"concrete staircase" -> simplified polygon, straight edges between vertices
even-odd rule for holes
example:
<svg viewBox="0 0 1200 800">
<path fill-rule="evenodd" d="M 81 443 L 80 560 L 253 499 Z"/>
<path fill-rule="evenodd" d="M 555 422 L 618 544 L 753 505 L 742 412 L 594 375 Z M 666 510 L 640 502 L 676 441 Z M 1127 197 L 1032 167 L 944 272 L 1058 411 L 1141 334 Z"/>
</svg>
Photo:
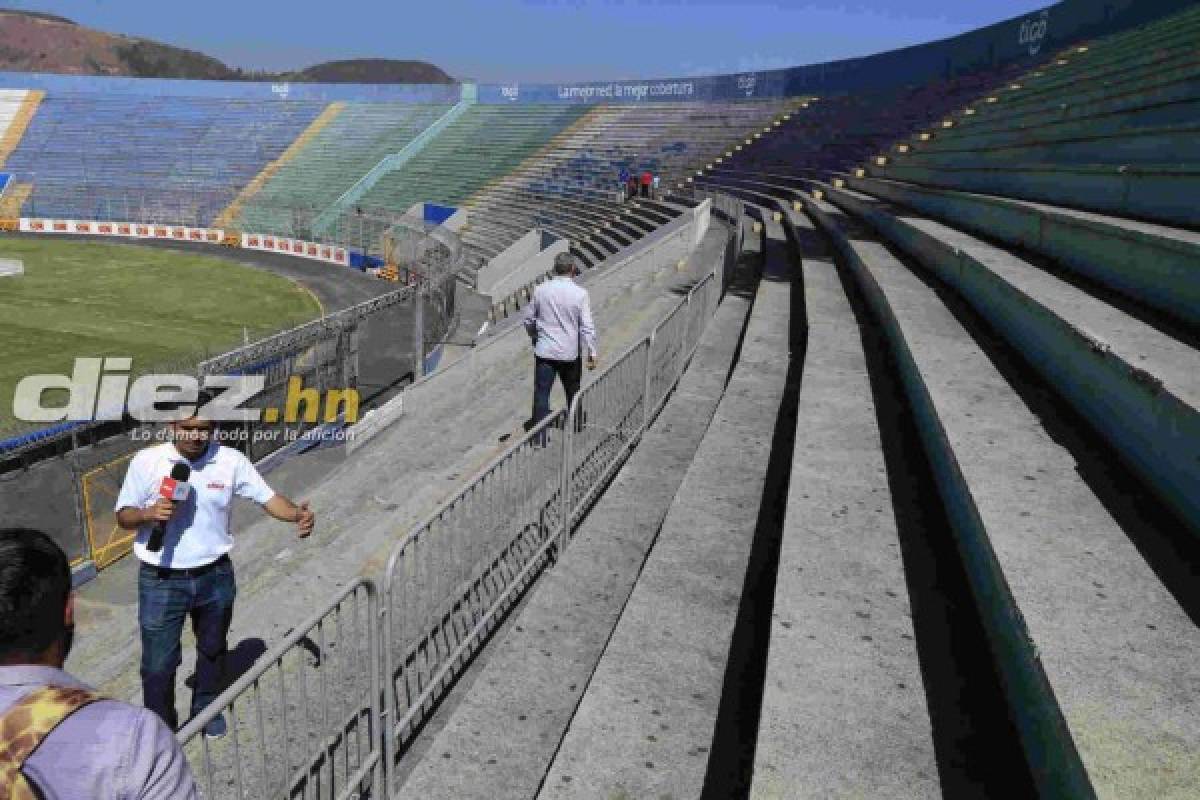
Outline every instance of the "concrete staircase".
<svg viewBox="0 0 1200 800">
<path fill-rule="evenodd" d="M 751 145 L 693 182 L 745 200 L 763 268 L 751 302 L 731 291 L 721 318 L 747 321 L 736 352 L 697 358 L 668 407 L 494 651 L 407 773 L 396 797 L 890 797 L 1187 798 L 1200 793 L 1200 536 L 1200 307 L 1195 202 L 1186 202 L 1198 163 L 1189 134 L 1195 121 L 1197 11 L 1056 56 L 999 89 L 978 83 L 979 97 L 922 132 L 904 108 L 893 112 L 897 142 L 859 167 L 831 158 L 789 170 L 782 144 L 823 140 L 814 126 L 790 135 L 787 122 L 765 158 Z M 1180 156 L 1169 168 L 1146 150 Z"/>
</svg>

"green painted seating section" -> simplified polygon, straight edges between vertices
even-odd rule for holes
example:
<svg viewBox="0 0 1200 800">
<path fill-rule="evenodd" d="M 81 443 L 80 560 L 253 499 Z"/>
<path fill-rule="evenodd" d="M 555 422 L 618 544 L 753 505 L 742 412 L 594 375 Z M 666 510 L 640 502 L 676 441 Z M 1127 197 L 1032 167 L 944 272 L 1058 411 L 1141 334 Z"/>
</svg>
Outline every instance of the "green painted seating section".
<svg viewBox="0 0 1200 800">
<path fill-rule="evenodd" d="M 996 102 L 975 103 L 974 113 L 956 118 L 954 127 L 938 130 L 931 141 L 914 141 L 909 152 L 895 157 L 901 165 L 960 166 L 1010 162 L 1031 163 L 1127 164 L 1195 161 L 1199 153 L 1200 134 L 1200 6 L 1153 25 L 1093 44 L 1086 52 L 1072 51 L 1055 60 L 996 95 Z"/>
<path fill-rule="evenodd" d="M 290 233 L 311 223 L 311 218 L 330 205 L 384 157 L 401 149 L 447 111 L 448 105 L 377 103 L 350 103 L 293 158 L 279 169 L 242 209 L 238 222 L 241 229 L 268 232 Z"/>
<path fill-rule="evenodd" d="M 400 169 L 385 176 L 363 197 L 362 205 L 404 211 L 417 202 L 434 202 L 456 206 L 491 181 L 509 172 L 584 114 L 587 108 L 546 106 L 504 107 L 474 106 L 445 129 L 440 135 Z"/>
</svg>

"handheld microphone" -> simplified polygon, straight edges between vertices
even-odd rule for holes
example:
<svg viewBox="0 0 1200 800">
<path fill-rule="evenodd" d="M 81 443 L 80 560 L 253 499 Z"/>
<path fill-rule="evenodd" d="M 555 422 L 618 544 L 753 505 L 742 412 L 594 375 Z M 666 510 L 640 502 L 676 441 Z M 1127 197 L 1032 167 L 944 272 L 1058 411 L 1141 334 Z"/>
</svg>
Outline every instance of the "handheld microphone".
<svg viewBox="0 0 1200 800">
<path fill-rule="evenodd" d="M 177 462 L 173 467 L 169 477 L 162 479 L 159 490 L 159 497 L 178 503 L 186 500 L 190 492 L 191 486 L 187 483 L 192 468 L 186 464 Z M 147 542 L 146 548 L 153 553 L 162 550 L 167 523 L 166 521 L 159 521 L 155 525 Z"/>
</svg>

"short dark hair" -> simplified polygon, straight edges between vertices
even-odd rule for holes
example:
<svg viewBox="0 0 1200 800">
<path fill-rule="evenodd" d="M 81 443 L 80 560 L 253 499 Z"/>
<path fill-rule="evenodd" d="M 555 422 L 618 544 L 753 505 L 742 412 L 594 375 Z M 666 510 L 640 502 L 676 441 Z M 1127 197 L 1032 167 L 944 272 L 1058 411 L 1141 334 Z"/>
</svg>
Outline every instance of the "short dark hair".
<svg viewBox="0 0 1200 800">
<path fill-rule="evenodd" d="M 554 273 L 558 275 L 567 275 L 572 274 L 575 268 L 575 263 L 573 255 L 568 252 L 561 252 L 554 258 L 553 269 Z"/>
<path fill-rule="evenodd" d="M 64 613 L 71 588 L 71 574 L 67 557 L 60 547 L 44 532 L 23 528 L 0 529 L 0 658 L 35 657 L 43 653 L 63 635 L 65 628 Z"/>
</svg>

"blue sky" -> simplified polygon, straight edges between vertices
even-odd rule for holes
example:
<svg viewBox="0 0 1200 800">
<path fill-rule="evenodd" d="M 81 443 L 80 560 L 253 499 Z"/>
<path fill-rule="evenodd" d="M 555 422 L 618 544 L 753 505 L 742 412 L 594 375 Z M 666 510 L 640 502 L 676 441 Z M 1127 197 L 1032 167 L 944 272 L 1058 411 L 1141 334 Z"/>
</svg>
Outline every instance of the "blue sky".
<svg viewBox="0 0 1200 800">
<path fill-rule="evenodd" d="M 6 0 L 9 7 L 55 13 L 99 29 L 142 36 L 200 50 L 243 68 L 289 69 L 331 59 L 362 57 L 416 58 L 436 63 L 456 77 L 487 81 L 550 81 L 685 76 L 755 70 L 858 56 L 949 36 L 1049 5 L 1049 0 L 752 0 L 717 2 L 713 0 L 396 0 L 290 0 L 36 0 Z"/>
</svg>

